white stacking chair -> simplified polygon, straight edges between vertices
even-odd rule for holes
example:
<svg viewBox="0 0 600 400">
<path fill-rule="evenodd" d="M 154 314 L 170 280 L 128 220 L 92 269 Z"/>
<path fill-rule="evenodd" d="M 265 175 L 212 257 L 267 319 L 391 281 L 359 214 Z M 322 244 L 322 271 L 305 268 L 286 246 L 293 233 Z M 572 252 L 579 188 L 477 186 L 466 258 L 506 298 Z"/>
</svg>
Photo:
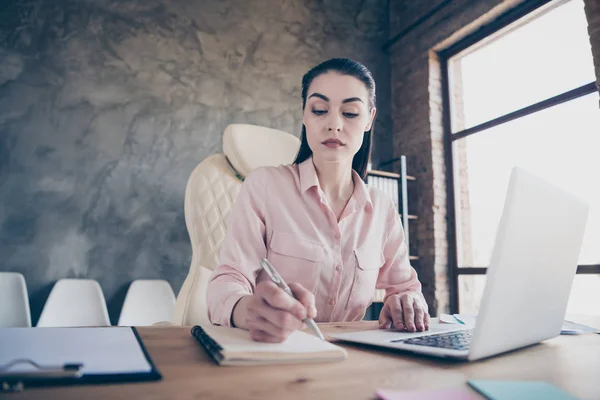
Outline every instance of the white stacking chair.
<svg viewBox="0 0 600 400">
<path fill-rule="evenodd" d="M 89 279 L 60 279 L 54 286 L 45 304 L 38 322 L 37 327 L 67 327 L 90 326 L 111 326 L 104 296 L 101 288 L 97 281 Z"/>
<path fill-rule="evenodd" d="M 118 326 L 150 326 L 156 323 L 171 320 L 176 300 L 174 293 L 169 283 L 164 280 L 135 280 L 130 286 L 127 292 L 118 322 Z"/>
<path fill-rule="evenodd" d="M 31 319 L 28 293 L 25 280 L 22 274 L 14 272 L 0 272 L 0 327 L 31 327 Z"/>
<path fill-rule="evenodd" d="M 292 164 L 300 145 L 300 139 L 283 131 L 254 125 L 242 124 L 230 124 L 225 130 L 223 136 L 223 153 L 211 155 L 199 163 L 189 177 L 186 188 L 184 210 L 186 225 L 190 238 L 192 250 L 192 259 L 188 274 L 177 297 L 172 323 L 179 325 L 191 325 L 208 321 L 206 298 L 206 289 L 212 272 L 218 264 L 219 250 L 225 236 L 229 214 L 241 187 L 242 181 L 251 171 L 262 166 L 278 166 L 282 164 Z"/>
</svg>

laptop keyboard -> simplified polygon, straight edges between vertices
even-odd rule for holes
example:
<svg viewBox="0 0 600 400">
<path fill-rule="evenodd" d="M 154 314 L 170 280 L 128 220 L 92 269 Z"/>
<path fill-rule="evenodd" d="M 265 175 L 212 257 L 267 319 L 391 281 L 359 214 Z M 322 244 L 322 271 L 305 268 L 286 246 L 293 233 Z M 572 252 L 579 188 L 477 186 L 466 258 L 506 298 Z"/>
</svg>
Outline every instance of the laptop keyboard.
<svg viewBox="0 0 600 400">
<path fill-rule="evenodd" d="M 406 339 L 394 340 L 391 342 L 400 342 L 408 344 L 418 345 L 458 350 L 467 350 L 470 344 L 473 330 L 472 329 L 466 330 L 442 333 L 419 337 Z"/>
</svg>

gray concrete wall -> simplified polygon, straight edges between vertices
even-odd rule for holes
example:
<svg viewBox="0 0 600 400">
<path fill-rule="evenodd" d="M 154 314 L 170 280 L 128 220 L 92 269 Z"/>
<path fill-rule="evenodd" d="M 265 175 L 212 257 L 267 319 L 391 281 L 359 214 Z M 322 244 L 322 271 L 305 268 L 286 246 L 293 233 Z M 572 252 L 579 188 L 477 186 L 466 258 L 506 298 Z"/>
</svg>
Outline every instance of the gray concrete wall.
<svg viewBox="0 0 600 400">
<path fill-rule="evenodd" d="M 24 274 L 29 288 L 34 324 L 55 280 L 70 277 L 98 279 L 109 304 L 110 319 L 115 323 L 129 282 L 138 278 L 165 278 L 177 293 L 187 273 L 192 255 L 183 216 L 183 198 L 187 177 L 197 163 L 210 154 L 220 152 L 222 131 L 230 122 L 259 124 L 299 134 L 301 123 L 300 79 L 311 66 L 331 57 L 343 56 L 360 60 L 373 70 L 378 86 L 379 118 L 376 126 L 374 164 L 392 156 L 388 57 L 379 50 L 388 36 L 388 0 L 318 1 L 243 0 L 204 1 L 170 0 L 3 0 L 0 15 L 0 271 L 17 271 Z"/>
</svg>

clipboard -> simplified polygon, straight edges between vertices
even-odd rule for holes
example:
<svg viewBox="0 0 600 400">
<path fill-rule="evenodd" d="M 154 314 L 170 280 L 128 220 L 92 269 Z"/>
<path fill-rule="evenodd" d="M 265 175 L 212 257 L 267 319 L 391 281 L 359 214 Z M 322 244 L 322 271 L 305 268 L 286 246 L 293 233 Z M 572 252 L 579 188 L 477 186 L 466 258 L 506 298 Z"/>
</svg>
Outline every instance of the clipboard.
<svg viewBox="0 0 600 400">
<path fill-rule="evenodd" d="M 149 354 L 135 327 L 109 327 L 106 328 L 0 328 L 0 365 L 0 393 L 20 391 L 29 387 L 141 382 L 157 381 L 163 379 Z M 129 360 L 124 366 L 114 355 L 118 353 Z M 7 357 L 11 357 L 10 361 L 6 362 Z M 115 358 L 113 363 L 109 357 Z M 112 347 L 113 351 L 106 351 Z"/>
</svg>

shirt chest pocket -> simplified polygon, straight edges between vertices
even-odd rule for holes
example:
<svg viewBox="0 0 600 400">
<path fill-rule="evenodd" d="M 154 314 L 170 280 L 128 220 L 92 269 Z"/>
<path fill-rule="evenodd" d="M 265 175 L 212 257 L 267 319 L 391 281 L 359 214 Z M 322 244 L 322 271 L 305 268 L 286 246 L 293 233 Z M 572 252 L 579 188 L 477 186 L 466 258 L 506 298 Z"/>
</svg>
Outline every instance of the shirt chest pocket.
<svg viewBox="0 0 600 400">
<path fill-rule="evenodd" d="M 267 257 L 285 281 L 288 283 L 294 282 L 299 283 L 311 292 L 315 293 L 320 271 L 320 261 L 324 253 L 324 247 L 320 244 L 288 233 L 275 231 L 273 234 L 268 248 Z"/>
<path fill-rule="evenodd" d="M 380 268 L 385 264 L 385 258 L 381 250 L 370 246 L 366 246 L 354 250 L 354 258 L 355 264 L 353 280 L 347 307 L 354 308 L 365 308 L 369 306 L 373 299 L 375 293 L 375 289 Z"/>
</svg>

